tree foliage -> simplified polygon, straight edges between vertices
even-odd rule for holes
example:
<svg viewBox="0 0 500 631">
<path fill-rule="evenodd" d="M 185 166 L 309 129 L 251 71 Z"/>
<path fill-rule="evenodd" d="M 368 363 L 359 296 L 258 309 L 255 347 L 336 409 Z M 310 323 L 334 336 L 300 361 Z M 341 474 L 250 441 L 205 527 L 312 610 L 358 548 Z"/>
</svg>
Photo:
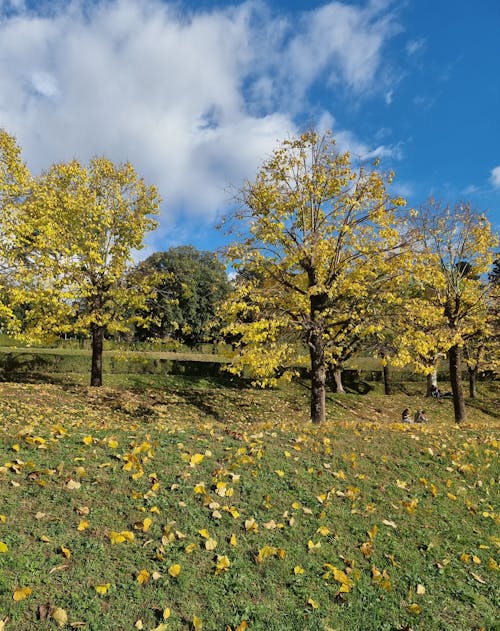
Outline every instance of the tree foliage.
<svg viewBox="0 0 500 631">
<path fill-rule="evenodd" d="M 18 328 L 18 322 L 10 294 L 14 279 L 16 251 L 16 230 L 19 220 L 19 207 L 28 192 L 31 178 L 28 170 L 21 158 L 21 152 L 15 138 L 0 128 L 0 325 L 10 332 L 16 332 Z"/>
<path fill-rule="evenodd" d="M 76 161 L 54 165 L 37 178 L 24 205 L 17 231 L 20 246 L 30 256 L 18 258 L 18 287 L 14 299 L 25 308 L 23 334 L 29 339 L 40 339 L 48 332 L 55 334 L 73 331 L 92 334 L 93 350 L 91 384 L 102 384 L 102 345 L 105 332 L 125 331 L 135 319 L 151 290 L 145 277 L 132 283 L 128 274 L 132 251 L 141 248 L 145 233 L 157 225 L 152 216 L 157 213 L 159 198 L 155 187 L 146 185 L 138 176 L 130 163 L 117 166 L 104 157 L 92 158 L 87 168 Z"/>
<path fill-rule="evenodd" d="M 314 423 L 325 419 L 325 373 L 327 365 L 344 347 L 349 336 L 362 333 L 356 327 L 364 327 L 364 335 L 378 325 L 370 315 L 375 295 L 380 295 L 390 278 L 395 278 L 396 259 L 403 254 L 396 210 L 405 204 L 401 197 L 391 197 L 386 187 L 392 181 L 392 173 L 385 175 L 374 169 L 353 165 L 350 155 L 336 151 L 334 138 L 328 133 L 322 136 L 312 131 L 283 143 L 262 166 L 254 182 L 248 182 L 242 190 L 242 208 L 234 214 L 244 232 L 227 253 L 236 268 L 247 270 L 225 308 L 230 323 L 225 330 L 239 339 L 232 366 L 234 373 L 247 368 L 261 384 L 272 383 L 278 372 L 290 376 L 288 368 L 297 363 L 307 349 L 311 374 L 311 417 Z"/>
<path fill-rule="evenodd" d="M 182 343 L 192 346 L 217 339 L 219 326 L 216 315 L 218 305 L 227 297 L 230 287 L 225 268 L 214 252 L 200 251 L 190 245 L 171 248 L 165 252 L 156 252 L 138 265 L 137 271 L 138 275 L 148 277 L 155 273 L 158 279 L 155 298 L 148 302 L 147 314 L 151 324 L 147 329 L 138 330 L 139 336 L 170 337 Z"/>
<path fill-rule="evenodd" d="M 450 377 L 453 395 L 456 422 L 462 422 L 466 417 L 463 393 L 461 382 L 462 350 L 468 340 L 488 330 L 488 284 L 484 282 L 483 277 L 491 267 L 494 249 L 498 240 L 485 216 L 474 211 L 469 204 L 459 203 L 455 207 L 445 206 L 434 200 L 430 200 L 413 218 L 412 222 L 419 238 L 419 245 L 416 249 L 411 283 L 412 293 L 407 299 L 406 305 L 409 315 L 402 330 L 401 343 L 402 352 L 425 372 L 429 370 L 429 361 L 440 353 L 448 353 L 450 364 Z"/>
</svg>

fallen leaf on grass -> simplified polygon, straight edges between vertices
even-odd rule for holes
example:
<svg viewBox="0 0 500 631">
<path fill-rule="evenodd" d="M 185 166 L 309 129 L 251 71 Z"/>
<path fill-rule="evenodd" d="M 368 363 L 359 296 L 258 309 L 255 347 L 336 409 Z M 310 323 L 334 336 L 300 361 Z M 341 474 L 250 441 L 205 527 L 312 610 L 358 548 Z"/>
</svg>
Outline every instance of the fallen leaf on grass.
<svg viewBox="0 0 500 631">
<path fill-rule="evenodd" d="M 95 587 L 95 591 L 100 595 L 106 595 L 110 587 L 110 583 L 105 583 L 107 584 L 96 585 Z"/>
<path fill-rule="evenodd" d="M 169 575 L 175 578 L 175 577 L 179 576 L 179 575 L 181 571 L 181 567 L 179 564 L 175 564 L 171 566 L 170 566 L 168 570 Z"/>
<path fill-rule="evenodd" d="M 68 621 L 68 617 L 66 612 L 64 609 L 57 607 L 53 607 L 51 610 L 50 616 L 55 620 L 59 628 L 64 627 Z"/>
<path fill-rule="evenodd" d="M 311 606 L 313 609 L 317 609 L 319 608 L 319 604 L 311 598 L 309 597 L 307 600 L 307 604 Z"/>
<path fill-rule="evenodd" d="M 223 555 L 217 555 L 217 560 L 215 574 L 217 575 L 221 574 L 228 570 L 230 566 L 230 562 L 227 556 Z"/>
<path fill-rule="evenodd" d="M 90 526 L 90 522 L 86 520 L 81 520 L 78 525 L 77 527 L 77 531 L 81 532 L 85 530 Z"/>
<path fill-rule="evenodd" d="M 15 601 L 19 601 L 23 600 L 31 595 L 32 591 L 33 590 L 29 587 L 22 587 L 24 588 L 19 588 L 13 592 L 13 600 Z"/>
<path fill-rule="evenodd" d="M 422 610 L 420 606 L 419 605 L 415 603 L 412 603 L 407 606 L 409 612 L 414 615 L 418 615 L 420 614 Z"/>
<path fill-rule="evenodd" d="M 68 559 L 71 557 L 71 550 L 63 545 L 61 545 L 60 549 L 63 555 Z"/>
<path fill-rule="evenodd" d="M 148 582 L 150 578 L 150 573 L 145 568 L 138 573 L 136 581 L 142 585 Z"/>
<path fill-rule="evenodd" d="M 4 542 L 0 542 L 0 553 L 6 553 L 8 550 L 8 546 Z"/>
</svg>

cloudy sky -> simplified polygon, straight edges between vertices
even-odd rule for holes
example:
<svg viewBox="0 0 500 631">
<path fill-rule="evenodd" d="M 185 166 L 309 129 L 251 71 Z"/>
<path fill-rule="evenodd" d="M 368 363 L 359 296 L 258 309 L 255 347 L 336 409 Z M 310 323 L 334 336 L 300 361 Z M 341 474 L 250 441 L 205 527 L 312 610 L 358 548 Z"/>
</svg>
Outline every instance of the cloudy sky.
<svg viewBox="0 0 500 631">
<path fill-rule="evenodd" d="M 496 0 L 349 0 L 325 2 L 314 0 L 265 1 L 179 0 L 0 0 L 0 126 L 16 137 L 34 174 L 56 162 L 77 158 L 84 162 L 94 155 L 105 155 L 118 162 L 130 160 L 146 180 L 157 185 L 164 200 L 160 227 L 149 239 L 145 254 L 183 243 L 210 250 L 224 243 L 225 237 L 213 227 L 242 180 L 251 177 L 278 142 L 309 126 L 332 129 L 341 149 L 348 148 L 359 156 L 377 155 L 396 172 L 395 189 L 416 206 L 432 195 L 450 203 L 468 199 L 500 229 L 500 2 Z"/>
</svg>

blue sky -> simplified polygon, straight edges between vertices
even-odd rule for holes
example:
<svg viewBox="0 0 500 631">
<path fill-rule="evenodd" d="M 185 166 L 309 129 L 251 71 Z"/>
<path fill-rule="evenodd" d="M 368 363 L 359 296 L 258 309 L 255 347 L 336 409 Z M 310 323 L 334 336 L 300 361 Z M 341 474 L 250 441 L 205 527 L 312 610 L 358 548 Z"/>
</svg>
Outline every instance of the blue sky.
<svg viewBox="0 0 500 631">
<path fill-rule="evenodd" d="M 431 195 L 447 203 L 469 200 L 500 230 L 500 3 L 496 0 L 371 0 L 324 2 L 313 0 L 226 2 L 211 0 L 170 2 L 163 0 L 28 1 L 0 0 L 0 126 L 16 136 L 29 166 L 35 173 L 57 161 L 105 155 L 116 161 L 130 160 L 147 181 L 157 185 L 164 199 L 160 228 L 149 237 L 143 255 L 175 245 L 192 244 L 201 249 L 214 249 L 228 240 L 214 226 L 244 178 L 252 179 L 258 167 L 279 141 L 311 125 L 332 129 L 340 147 L 361 156 L 380 155 L 383 166 L 396 171 L 395 190 L 416 207 Z"/>
</svg>

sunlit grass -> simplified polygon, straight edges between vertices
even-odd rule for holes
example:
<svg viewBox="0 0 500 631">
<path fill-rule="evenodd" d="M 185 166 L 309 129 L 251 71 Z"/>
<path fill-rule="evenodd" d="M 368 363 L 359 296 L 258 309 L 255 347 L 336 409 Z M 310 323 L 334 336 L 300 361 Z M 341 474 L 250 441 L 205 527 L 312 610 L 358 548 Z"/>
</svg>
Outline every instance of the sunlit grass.
<svg viewBox="0 0 500 631">
<path fill-rule="evenodd" d="M 417 383 L 388 398 L 375 389 L 366 395 L 329 396 L 328 423 L 318 429 L 307 422 L 307 390 L 299 385 L 279 392 L 228 389 L 176 379 L 165 389 L 93 389 L 77 386 L 1 384 L 0 389 L 0 482 L 2 489 L 0 545 L 0 620 L 7 620 L 6 630 L 55 629 L 58 624 L 91 630 L 154 629 L 190 629 L 201 623 L 204 630 L 247 629 L 298 630 L 495 629 L 498 604 L 498 452 L 497 419 L 478 407 L 469 409 L 469 423 L 455 427 L 450 401 L 425 400 Z M 401 407 L 427 407 L 428 425 L 399 424 Z M 482 388 L 484 403 L 493 397 Z"/>
</svg>

